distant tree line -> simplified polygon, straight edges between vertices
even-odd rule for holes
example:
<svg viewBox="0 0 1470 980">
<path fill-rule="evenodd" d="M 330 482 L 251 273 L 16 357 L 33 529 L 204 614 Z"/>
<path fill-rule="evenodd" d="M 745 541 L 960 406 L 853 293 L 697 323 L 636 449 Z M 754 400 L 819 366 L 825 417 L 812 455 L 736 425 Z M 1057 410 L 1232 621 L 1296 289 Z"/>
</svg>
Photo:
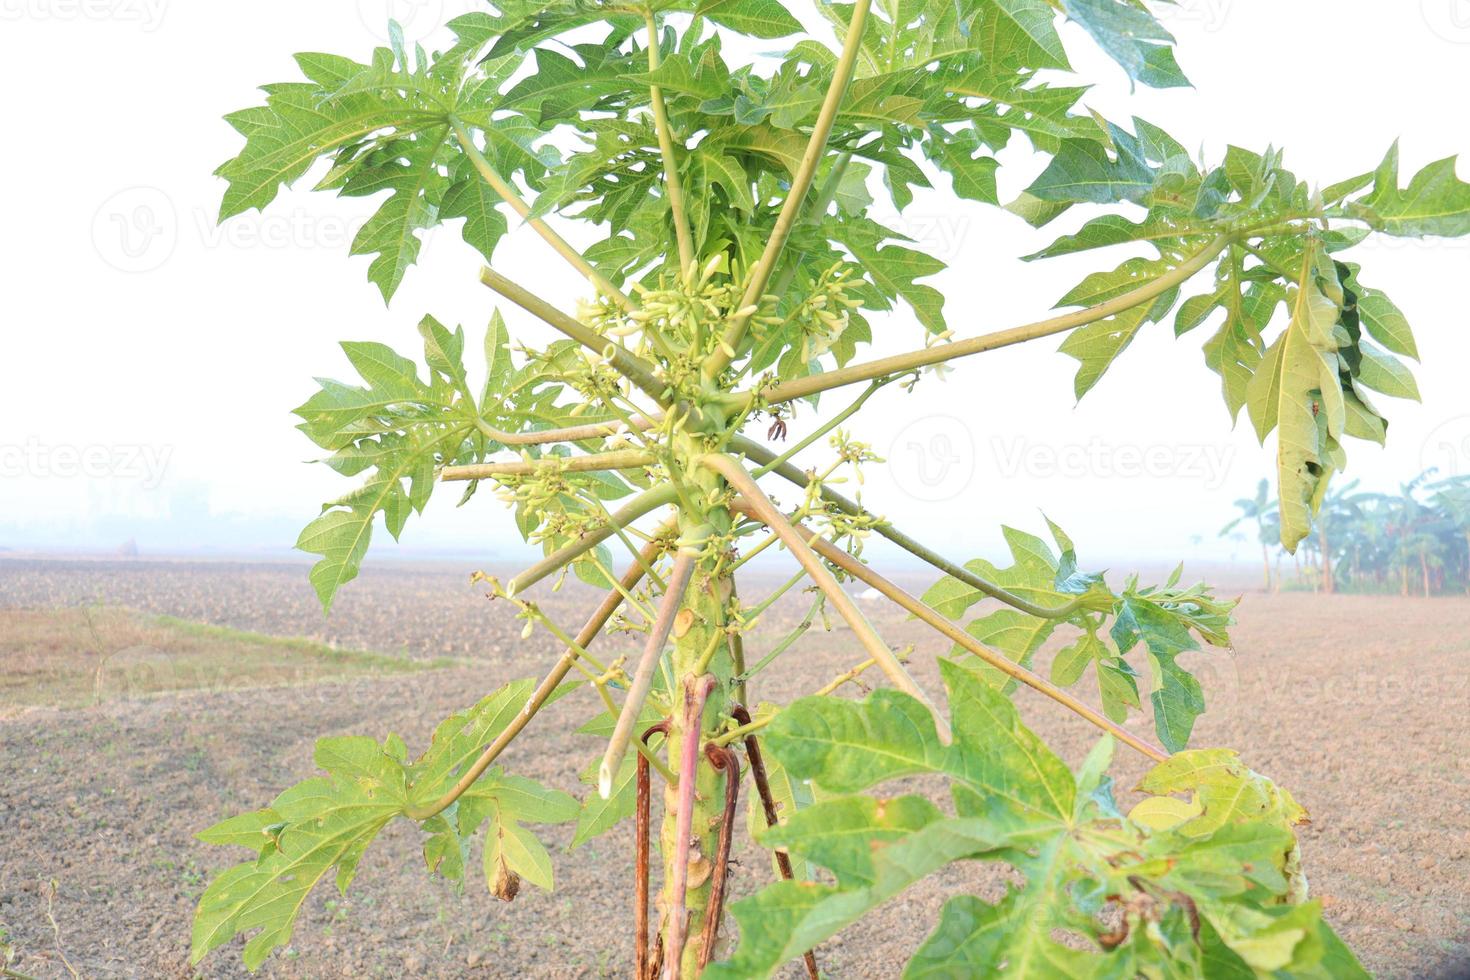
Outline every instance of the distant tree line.
<svg viewBox="0 0 1470 980">
<path fill-rule="evenodd" d="M 1427 596 L 1470 592 L 1470 474 L 1439 480 L 1431 469 L 1401 485 L 1397 494 L 1362 492 L 1357 481 L 1329 488 L 1323 497 L 1314 528 L 1291 559 L 1294 575 L 1291 585 L 1323 592 L 1392 593 Z M 1254 497 L 1235 501 L 1239 514 L 1219 532 L 1241 540 L 1253 529 L 1260 545 L 1264 588 L 1277 591 L 1283 587 L 1283 564 L 1287 556 L 1280 546 L 1280 516 L 1267 480 L 1262 480 Z"/>
</svg>

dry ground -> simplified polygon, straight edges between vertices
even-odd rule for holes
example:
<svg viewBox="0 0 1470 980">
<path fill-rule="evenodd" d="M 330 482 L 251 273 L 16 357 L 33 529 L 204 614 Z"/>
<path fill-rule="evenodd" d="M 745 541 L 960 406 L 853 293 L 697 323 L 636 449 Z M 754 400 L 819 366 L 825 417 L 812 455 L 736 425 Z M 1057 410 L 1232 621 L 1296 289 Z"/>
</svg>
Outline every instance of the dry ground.
<svg viewBox="0 0 1470 980">
<path fill-rule="evenodd" d="M 374 659 L 336 662 L 335 679 L 260 688 L 225 688 L 207 671 L 205 689 L 158 694 L 120 683 L 101 706 L 27 709 L 0 721 L 0 948 L 16 951 L 13 969 L 38 977 L 186 977 L 191 907 L 212 871 L 239 856 L 194 842 L 192 832 L 222 816 L 257 806 L 310 771 L 311 742 L 320 734 L 397 732 L 421 746 L 434 722 L 508 679 L 538 672 L 554 648 L 546 639 L 518 642 L 519 625 L 468 587 L 467 568 L 373 568 L 345 592 L 330 622 L 321 621 L 300 566 L 0 561 L 0 608 L 40 610 L 98 602 L 132 608 L 117 630 L 162 628 L 146 616 L 165 615 L 374 651 L 424 663 L 450 654 L 470 664 L 386 676 Z M 1240 611 L 1235 651 L 1195 657 L 1211 704 L 1194 744 L 1236 746 L 1251 765 L 1290 787 L 1314 818 L 1302 837 L 1307 866 L 1330 919 L 1374 974 L 1395 977 L 1457 976 L 1470 945 L 1470 600 L 1248 595 Z M 261 971 L 271 977 L 388 976 L 622 976 L 629 966 L 630 828 L 621 828 L 557 860 L 558 890 L 549 896 L 526 887 L 512 906 L 496 903 L 475 885 L 462 896 L 424 875 L 411 828 L 394 826 L 374 845 L 346 899 L 323 887 L 310 901 L 292 946 Z M 940 874 L 818 951 L 825 972 L 834 977 L 889 978 L 926 933 L 949 894 L 996 887 L 987 868 L 969 867 Z M 588 700 L 567 698 L 505 758 L 513 770 L 581 794 L 576 774 L 597 749 L 594 741 L 561 732 L 595 711 Z M 824 683 L 855 660 L 849 634 L 814 632 L 782 659 L 782 675 L 762 679 L 762 694 L 777 700 Z M 1070 760 L 1078 762 L 1093 740 L 1085 725 L 1022 693 L 1017 698 L 1029 720 Z M 936 643 L 899 615 L 874 612 L 874 619 L 894 643 L 917 643 L 916 673 L 934 687 Z M 174 656 L 208 657 L 220 635 L 174 627 Z M 736 893 L 760 887 L 769 867 L 749 845 L 740 846 Z M 12 614 L 0 614 L 0 678 L 17 672 L 20 658 Z M 52 646 L 85 689 L 98 645 Z M 229 948 L 203 964 L 206 977 L 245 975 Z M 571 623 L 585 591 L 545 597 L 548 610 Z M 781 604 L 766 643 L 805 611 L 800 597 Z M 1143 766 L 1121 756 L 1115 775 L 1130 787 Z M 56 629 L 76 633 L 78 612 L 70 612 Z M 564 846 L 570 829 L 554 828 L 549 836 Z"/>
<path fill-rule="evenodd" d="M 0 719 L 14 717 L 31 707 L 76 707 L 203 689 L 259 688 L 319 683 L 361 675 L 396 675 L 464 664 L 451 658 L 420 660 L 341 649 L 310 640 L 278 637 L 137 612 L 121 607 L 89 605 L 62 609 L 0 609 Z"/>
</svg>

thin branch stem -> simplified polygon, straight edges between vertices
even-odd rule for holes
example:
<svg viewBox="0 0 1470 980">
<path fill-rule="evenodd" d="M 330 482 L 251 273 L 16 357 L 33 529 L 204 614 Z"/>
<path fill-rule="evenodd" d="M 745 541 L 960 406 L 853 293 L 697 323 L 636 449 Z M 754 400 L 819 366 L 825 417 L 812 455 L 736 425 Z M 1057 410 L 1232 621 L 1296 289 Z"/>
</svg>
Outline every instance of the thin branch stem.
<svg viewBox="0 0 1470 980">
<path fill-rule="evenodd" d="M 770 723 L 772 717 L 765 717 L 760 719 L 744 723 L 709 740 L 709 744 L 722 747 L 746 737 L 759 731 Z"/>
<path fill-rule="evenodd" d="M 776 532 L 853 630 L 865 650 L 874 658 L 894 685 L 926 705 L 933 715 L 942 739 L 948 740 L 948 725 L 935 705 L 922 690 L 866 619 L 820 558 L 738 462 L 729 456 L 711 454 L 699 457 L 699 463 L 717 473 L 745 498 L 748 514 L 760 520 Z"/>
<path fill-rule="evenodd" d="M 603 799 L 610 798 L 613 781 L 620 767 L 652 685 L 653 676 L 693 573 L 696 560 L 694 556 L 681 552 L 677 557 L 660 604 L 657 617 L 652 625 L 613 733 L 599 769 L 599 792 Z"/>
<path fill-rule="evenodd" d="M 823 558 L 875 589 L 898 605 L 996 669 L 1073 711 L 1099 728 L 1157 762 L 1165 761 L 1170 757 L 1162 750 L 1135 736 L 1076 698 L 1001 654 L 984 647 L 966 632 L 939 614 L 933 609 L 892 582 L 875 572 L 867 565 L 826 541 L 810 529 L 802 528 L 800 533 L 808 538 L 813 549 Z"/>
<path fill-rule="evenodd" d="M 642 391 L 661 405 L 667 405 L 668 399 L 665 394 L 668 386 L 657 378 L 653 366 L 619 344 L 589 328 L 553 306 L 545 300 L 487 266 L 482 269 L 480 277 L 482 283 L 576 342 L 605 357 L 614 368 Z"/>
<path fill-rule="evenodd" d="M 643 492 L 612 514 L 610 520 L 602 527 L 587 532 L 516 576 L 507 583 L 505 589 L 507 595 L 514 597 L 612 536 L 618 527 L 624 527 L 674 500 L 674 491 L 670 485 L 662 485 Z"/>
<path fill-rule="evenodd" d="M 593 550 L 587 557 L 598 570 L 622 595 L 627 605 L 636 611 L 647 623 L 651 623 L 656 617 L 656 612 L 644 604 L 634 592 L 624 588 L 608 566 L 606 566 Z M 641 557 L 635 550 L 634 559 L 635 563 L 641 563 Z M 646 577 L 651 569 L 646 566 L 641 566 Z"/>
<path fill-rule="evenodd" d="M 494 428 L 482 419 L 476 419 L 476 429 L 489 439 L 507 446 L 528 445 L 541 445 L 558 442 L 578 442 L 586 440 L 604 438 L 618 434 L 623 426 L 617 422 L 590 423 L 578 426 L 521 432 L 510 432 Z M 657 425 L 657 417 L 651 419 L 643 415 L 634 419 L 640 429 L 645 429 Z"/>
<path fill-rule="evenodd" d="M 825 593 L 819 592 L 802 621 L 784 637 L 752 667 L 738 679 L 745 681 L 759 673 L 773 662 L 803 636 L 812 626 L 825 601 Z"/>
<path fill-rule="evenodd" d="M 758 479 L 785 463 L 855 414 L 872 395 L 895 379 L 891 376 L 874 380 L 852 404 L 781 454 L 752 472 L 752 476 Z"/>
<path fill-rule="evenodd" d="M 442 467 L 440 474 L 441 481 L 451 482 L 535 475 L 541 473 L 569 472 L 574 473 L 642 468 L 654 463 L 652 454 L 637 450 L 622 450 L 603 453 L 571 457 L 552 456 L 535 459 Z"/>
<path fill-rule="evenodd" d="M 464 124 L 452 118 L 451 123 L 462 149 L 482 178 L 504 200 L 563 258 L 594 285 L 598 291 L 613 299 L 624 309 L 633 309 L 633 303 L 626 295 L 603 276 L 574 248 L 540 218 L 531 216 L 531 209 L 511 184 L 497 172 L 482 153 Z"/>
<path fill-rule="evenodd" d="M 812 375 L 779 384 L 754 394 L 767 405 L 790 401 L 842 386 L 905 372 L 975 354 L 1017 344 L 1071 330 L 1118 314 L 1156 298 L 1186 281 L 1205 267 L 1238 237 L 1236 233 L 1218 236 L 1183 264 L 1163 276 L 1105 303 L 1030 324 Z"/>
<path fill-rule="evenodd" d="M 766 610 L 805 578 L 807 574 L 804 569 L 799 571 L 760 602 L 756 605 L 745 611 L 748 615 L 743 624 L 746 628 L 754 627 Z"/>
<path fill-rule="evenodd" d="M 665 101 L 660 87 L 653 84 L 650 88 L 650 98 L 665 171 L 665 191 L 668 197 L 671 218 L 675 231 L 679 253 L 681 274 L 687 275 L 696 261 L 690 225 L 687 219 L 681 180 Z M 655 72 L 660 68 L 659 38 L 655 14 L 650 10 L 645 11 L 648 45 L 648 61 L 650 73 Z"/>
<path fill-rule="evenodd" d="M 858 680 L 864 672 L 876 665 L 876 661 L 869 659 L 835 678 L 826 685 L 815 692 L 813 696 L 820 697 L 830 695 L 846 684 Z"/>
<path fill-rule="evenodd" d="M 855 66 L 871 0 L 854 0 L 843 48 L 805 150 L 764 250 L 752 272 L 740 305 L 740 309 L 748 309 L 761 301 L 786 241 L 801 211 L 827 143 Z M 706 379 L 716 378 L 735 357 L 749 322 L 749 314 L 733 317 L 727 326 L 720 345 L 707 359 L 702 371 Z"/>
<path fill-rule="evenodd" d="M 982 593 L 1030 615 L 1047 619 L 1064 619 L 1088 608 L 1087 599 L 1079 597 L 1055 607 L 1041 606 L 1024 599 L 937 553 L 901 531 L 885 519 L 881 519 L 855 502 L 823 484 L 820 488 L 821 498 L 850 516 L 871 519 L 874 531 L 920 559 Z M 771 472 L 804 489 L 810 485 L 808 475 L 789 462 L 783 462 L 765 447 L 745 437 L 737 436 L 730 440 L 730 448 L 752 460 L 764 464 L 758 472 Z"/>
</svg>

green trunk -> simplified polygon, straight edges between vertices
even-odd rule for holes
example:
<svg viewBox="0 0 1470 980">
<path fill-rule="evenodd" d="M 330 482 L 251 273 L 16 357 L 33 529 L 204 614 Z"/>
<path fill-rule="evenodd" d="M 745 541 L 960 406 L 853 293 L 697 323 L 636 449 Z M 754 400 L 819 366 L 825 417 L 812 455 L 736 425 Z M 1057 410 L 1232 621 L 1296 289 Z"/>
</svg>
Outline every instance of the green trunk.
<svg viewBox="0 0 1470 980">
<path fill-rule="evenodd" d="M 668 747 L 668 763 L 678 777 L 685 740 L 720 728 L 729 708 L 735 669 L 724 629 L 734 586 L 728 557 L 705 555 L 696 569 L 675 624 L 673 654 L 674 705 Z M 700 750 L 692 821 L 685 906 L 688 924 L 680 974 L 683 978 L 697 978 L 709 908 L 712 877 L 725 798 L 725 774 L 716 771 Z M 658 905 L 667 959 L 669 951 L 669 911 L 674 899 L 668 889 L 676 853 L 678 786 L 666 787 L 664 814 L 660 836 L 664 886 Z M 716 684 L 705 706 L 700 732 L 685 731 L 683 697 L 685 680 L 698 675 L 701 662 L 708 659 L 704 672 L 715 676 Z M 683 530 L 687 536 L 700 524 L 722 534 L 729 530 L 732 518 L 724 506 L 713 506 L 699 519 L 683 514 Z M 726 489 L 722 480 L 707 471 L 692 470 L 697 480 L 689 489 L 704 496 L 701 504 L 718 497 Z M 691 445 L 682 448 L 692 457 L 701 447 Z"/>
<path fill-rule="evenodd" d="M 685 679 L 695 675 L 695 668 L 714 642 L 719 647 L 708 669 L 719 679 L 705 709 L 702 727 L 706 732 L 718 726 L 728 704 L 728 682 L 733 673 L 725 645 L 720 639 L 723 617 L 722 596 L 729 596 L 728 579 L 717 578 L 711 563 L 702 563 L 692 582 L 676 630 L 688 629 L 675 639 L 673 662 L 676 692 L 668 759 L 671 767 L 678 773 L 684 740 L 701 734 L 684 730 L 682 693 Z M 712 873 L 724 803 L 725 778 L 700 753 L 697 777 L 685 904 L 689 922 L 681 976 L 688 978 L 697 977 L 702 935 L 706 922 Z M 664 859 L 664 882 L 669 882 L 676 850 L 677 786 L 667 786 L 660 844 Z M 668 931 L 667 912 L 673 900 L 666 887 L 658 905 L 664 920 L 663 931 L 667 944 Z"/>
</svg>

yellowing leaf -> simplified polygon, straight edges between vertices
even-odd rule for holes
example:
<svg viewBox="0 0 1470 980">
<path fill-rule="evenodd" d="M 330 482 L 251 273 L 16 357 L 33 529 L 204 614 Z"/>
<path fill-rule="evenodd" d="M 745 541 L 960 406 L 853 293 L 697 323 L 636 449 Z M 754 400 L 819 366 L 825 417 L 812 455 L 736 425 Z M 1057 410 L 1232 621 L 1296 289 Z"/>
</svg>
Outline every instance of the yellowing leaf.
<svg viewBox="0 0 1470 980">
<path fill-rule="evenodd" d="M 1173 828 L 1200 815 L 1203 811 L 1203 807 L 1193 795 L 1188 802 L 1173 797 L 1161 796 L 1147 799 L 1140 802 L 1129 812 L 1128 817 L 1132 822 L 1152 830 L 1164 830 Z"/>
</svg>

